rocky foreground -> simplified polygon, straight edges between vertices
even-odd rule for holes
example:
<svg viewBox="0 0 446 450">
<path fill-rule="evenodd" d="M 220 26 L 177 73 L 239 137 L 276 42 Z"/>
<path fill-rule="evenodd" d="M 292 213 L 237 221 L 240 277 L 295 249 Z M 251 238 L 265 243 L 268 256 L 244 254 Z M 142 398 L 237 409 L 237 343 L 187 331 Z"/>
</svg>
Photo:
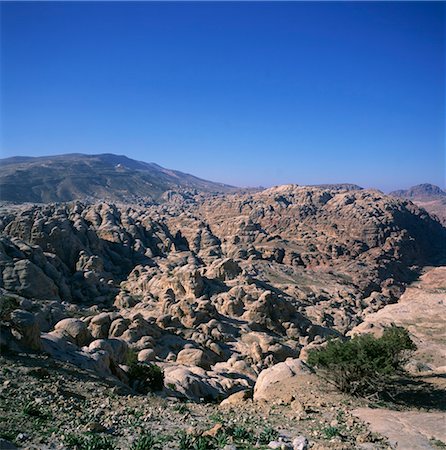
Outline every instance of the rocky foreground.
<svg viewBox="0 0 446 450">
<path fill-rule="evenodd" d="M 2 420 L 3 435 L 25 446 L 61 448 L 69 446 L 65 435 L 89 431 L 108 433 L 119 448 L 128 448 L 144 429 L 163 437 L 156 445 L 166 448 L 181 448 L 177 432 L 181 429 L 223 434 L 208 430 L 220 423 L 228 444 L 244 449 L 276 442 L 289 448 L 387 448 L 387 440 L 369 433 L 363 422 L 352 415 L 353 408 L 367 405 L 332 392 L 305 365 L 306 353 L 333 336 L 343 338 L 370 316 L 396 304 L 408 285 L 418 277 L 424 267 L 444 263 L 446 254 L 446 230 L 441 223 L 411 202 L 348 186 L 320 188 L 289 185 L 254 193 L 215 195 L 172 191 L 165 194 L 163 204 L 143 206 L 80 202 L 40 205 L 3 205 L 0 218 L 1 334 L 3 378 L 2 403 L 11 420 Z M 165 373 L 164 390 L 156 397 L 139 396 L 129 387 L 128 364 L 131 358 L 160 366 Z M 441 358 L 424 358 L 422 352 L 411 362 L 414 369 L 435 374 L 444 363 Z M 261 389 L 262 380 L 276 374 L 291 389 L 271 397 L 272 383 Z M 228 397 L 229 411 L 216 404 Z M 230 405 L 241 401 L 242 407 Z"/>
</svg>

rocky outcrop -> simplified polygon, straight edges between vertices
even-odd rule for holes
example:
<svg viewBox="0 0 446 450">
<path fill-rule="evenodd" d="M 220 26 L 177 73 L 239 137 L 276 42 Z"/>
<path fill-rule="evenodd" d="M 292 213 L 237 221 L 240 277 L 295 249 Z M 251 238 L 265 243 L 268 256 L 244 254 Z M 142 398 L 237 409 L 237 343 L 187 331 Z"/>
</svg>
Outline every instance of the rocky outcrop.
<svg viewBox="0 0 446 450">
<path fill-rule="evenodd" d="M 129 347 L 143 363 L 164 364 L 178 393 L 194 398 L 227 395 L 234 390 L 253 386 L 259 373 L 286 361 L 304 358 L 308 349 L 322 344 L 330 335 L 342 336 L 363 321 L 365 316 L 395 302 L 421 267 L 445 255 L 446 229 L 437 221 L 409 202 L 387 197 L 377 191 L 337 188 L 303 187 L 289 185 L 252 193 L 207 196 L 202 194 L 168 195 L 163 204 L 144 207 L 103 203 L 93 204 L 75 203 L 12 207 L 11 214 L 4 214 L 0 221 L 0 288 L 5 294 L 18 295 L 32 307 L 22 309 L 36 316 L 37 327 L 44 333 L 43 342 L 52 354 L 95 367 L 105 373 L 118 373 Z"/>
</svg>

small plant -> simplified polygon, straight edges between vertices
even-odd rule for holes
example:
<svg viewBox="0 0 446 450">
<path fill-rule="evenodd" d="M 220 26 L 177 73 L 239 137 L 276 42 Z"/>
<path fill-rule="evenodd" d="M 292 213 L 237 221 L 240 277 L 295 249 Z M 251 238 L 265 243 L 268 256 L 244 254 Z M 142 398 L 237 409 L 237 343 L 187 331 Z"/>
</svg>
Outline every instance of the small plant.
<svg viewBox="0 0 446 450">
<path fill-rule="evenodd" d="M 252 433 L 243 426 L 242 425 L 238 425 L 229 430 L 231 435 L 232 435 L 235 440 L 244 441 L 250 441 L 252 438 Z"/>
<path fill-rule="evenodd" d="M 340 435 L 339 429 L 337 427 L 333 426 L 328 426 L 324 428 L 321 431 L 323 435 L 326 439 L 331 439 L 335 437 Z"/>
<path fill-rule="evenodd" d="M 109 437 L 91 434 L 81 435 L 68 434 L 65 439 L 65 443 L 69 448 L 73 448 L 77 450 L 114 450 L 115 447 L 112 441 Z"/>
<path fill-rule="evenodd" d="M 180 403 L 174 406 L 174 410 L 181 414 L 185 414 L 189 412 L 189 409 L 186 404 L 182 403 Z"/>
<path fill-rule="evenodd" d="M 214 440 L 215 442 L 215 444 L 218 449 L 222 449 L 224 447 L 228 444 L 228 437 L 225 432 L 221 432 L 219 433 L 218 433 Z"/>
<path fill-rule="evenodd" d="M 145 394 L 149 392 L 159 391 L 163 389 L 164 383 L 164 372 L 160 367 L 154 364 L 148 364 L 136 362 L 129 365 L 128 376 L 129 376 L 130 384 L 138 393 Z"/>
<path fill-rule="evenodd" d="M 70 448 L 78 448 L 82 445 L 83 441 L 83 437 L 79 435 L 77 435 L 73 433 L 68 433 L 64 438 L 64 443 Z"/>
<path fill-rule="evenodd" d="M 275 440 L 278 438 L 279 434 L 276 430 L 271 427 L 265 427 L 262 431 L 259 436 L 258 441 L 260 445 L 265 445 L 270 444 L 268 443 Z"/>
<path fill-rule="evenodd" d="M 215 437 L 200 435 L 196 435 L 189 433 L 183 432 L 180 433 L 179 440 L 179 450 L 217 450 L 222 447 L 220 445 L 223 441 L 223 437 Z"/>
<path fill-rule="evenodd" d="M 347 341 L 330 340 L 325 348 L 310 350 L 307 363 L 314 367 L 342 391 L 358 396 L 382 394 L 386 392 L 394 376 L 403 372 L 402 367 L 407 360 L 408 354 L 417 348 L 410 338 L 408 331 L 401 327 L 393 326 L 385 329 L 381 338 L 376 338 L 370 334 L 356 336 Z"/>
<path fill-rule="evenodd" d="M 209 415 L 209 419 L 213 422 L 222 423 L 224 422 L 224 419 L 222 415 L 218 413 L 212 413 Z"/>
<path fill-rule="evenodd" d="M 0 438 L 8 441 L 13 442 L 15 441 L 16 437 L 19 433 L 18 432 L 14 432 L 10 430 L 2 430 L 4 431 L 0 431 Z"/>
<path fill-rule="evenodd" d="M 41 410 L 38 405 L 33 402 L 30 402 L 26 403 L 22 410 L 23 414 L 29 416 L 41 419 L 45 419 L 48 418 L 48 414 Z"/>
<path fill-rule="evenodd" d="M 130 448 L 130 450 L 150 450 L 154 448 L 157 442 L 155 438 L 151 432 L 146 432 L 138 437 L 138 439 L 134 442 Z"/>
<path fill-rule="evenodd" d="M 194 442 L 194 435 L 190 434 L 183 431 L 179 433 L 179 446 L 180 450 L 188 450 L 193 448 Z"/>
</svg>

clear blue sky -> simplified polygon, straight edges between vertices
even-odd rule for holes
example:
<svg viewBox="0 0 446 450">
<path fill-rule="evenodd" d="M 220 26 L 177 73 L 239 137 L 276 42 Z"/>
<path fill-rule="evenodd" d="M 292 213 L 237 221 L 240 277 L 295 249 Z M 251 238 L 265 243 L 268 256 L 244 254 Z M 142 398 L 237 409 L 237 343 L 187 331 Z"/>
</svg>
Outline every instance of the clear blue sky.
<svg viewBox="0 0 446 450">
<path fill-rule="evenodd" d="M 111 152 L 185 171 L 209 179 L 237 185 L 270 185 L 294 182 L 301 184 L 339 182 L 352 182 L 386 190 L 428 181 L 445 187 L 445 4 L 424 2 L 335 3 L 331 2 L 246 3 L 91 3 L 15 3 L 1 2 L 2 156 L 57 154 L 71 152 L 98 153 Z"/>
</svg>

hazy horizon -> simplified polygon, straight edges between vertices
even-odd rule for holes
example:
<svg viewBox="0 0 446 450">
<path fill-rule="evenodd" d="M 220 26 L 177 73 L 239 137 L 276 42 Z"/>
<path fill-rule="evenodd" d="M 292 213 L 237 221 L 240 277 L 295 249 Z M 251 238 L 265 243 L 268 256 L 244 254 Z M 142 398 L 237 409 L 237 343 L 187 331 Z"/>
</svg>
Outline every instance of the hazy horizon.
<svg viewBox="0 0 446 450">
<path fill-rule="evenodd" d="M 99 154 L 112 153 L 178 170 L 201 178 L 237 186 L 268 186 L 291 183 L 302 184 L 347 183 L 389 191 L 428 182 L 445 188 L 445 4 L 438 2 L 344 2 L 146 3 L 38 3 L 2 2 L 1 7 L 2 119 L 1 156 L 44 156 L 69 153 Z"/>
<path fill-rule="evenodd" d="M 398 190 L 406 190 L 417 185 L 413 185 L 401 186 L 394 189 L 383 190 L 376 186 L 371 186 L 363 185 L 347 180 L 330 183 L 327 183 L 323 181 L 309 184 L 303 183 L 296 181 L 288 183 L 271 184 L 261 185 L 229 185 L 233 187 L 245 189 L 253 188 L 254 189 L 259 188 L 266 189 L 271 187 L 289 184 L 292 184 L 304 186 L 331 184 L 356 184 L 365 189 L 376 189 L 381 190 L 385 193 L 387 193 Z M 101 156 L 110 155 L 129 158 L 128 155 L 123 154 L 101 153 L 102 154 L 92 153 L 88 154 L 82 153 L 75 152 L 71 153 L 48 155 L 38 155 L 34 156 L 26 155 L 14 155 L 3 158 L 0 158 L 0 160 L 12 158 L 40 158 L 66 156 L 74 155 L 91 156 Z M 168 169 L 186 173 L 179 168 L 160 166 L 165 169 Z M 151 163 L 159 165 L 156 161 L 146 160 L 137 160 L 138 162 Z M 216 182 L 227 184 L 218 180 L 208 179 L 205 177 L 198 177 L 207 181 Z M 434 183 L 430 183 L 427 181 L 419 184 L 430 184 L 435 185 Z M 189 175 L 198 176 L 190 171 Z M 443 188 L 443 186 L 437 185 L 438 187 Z"/>
</svg>

